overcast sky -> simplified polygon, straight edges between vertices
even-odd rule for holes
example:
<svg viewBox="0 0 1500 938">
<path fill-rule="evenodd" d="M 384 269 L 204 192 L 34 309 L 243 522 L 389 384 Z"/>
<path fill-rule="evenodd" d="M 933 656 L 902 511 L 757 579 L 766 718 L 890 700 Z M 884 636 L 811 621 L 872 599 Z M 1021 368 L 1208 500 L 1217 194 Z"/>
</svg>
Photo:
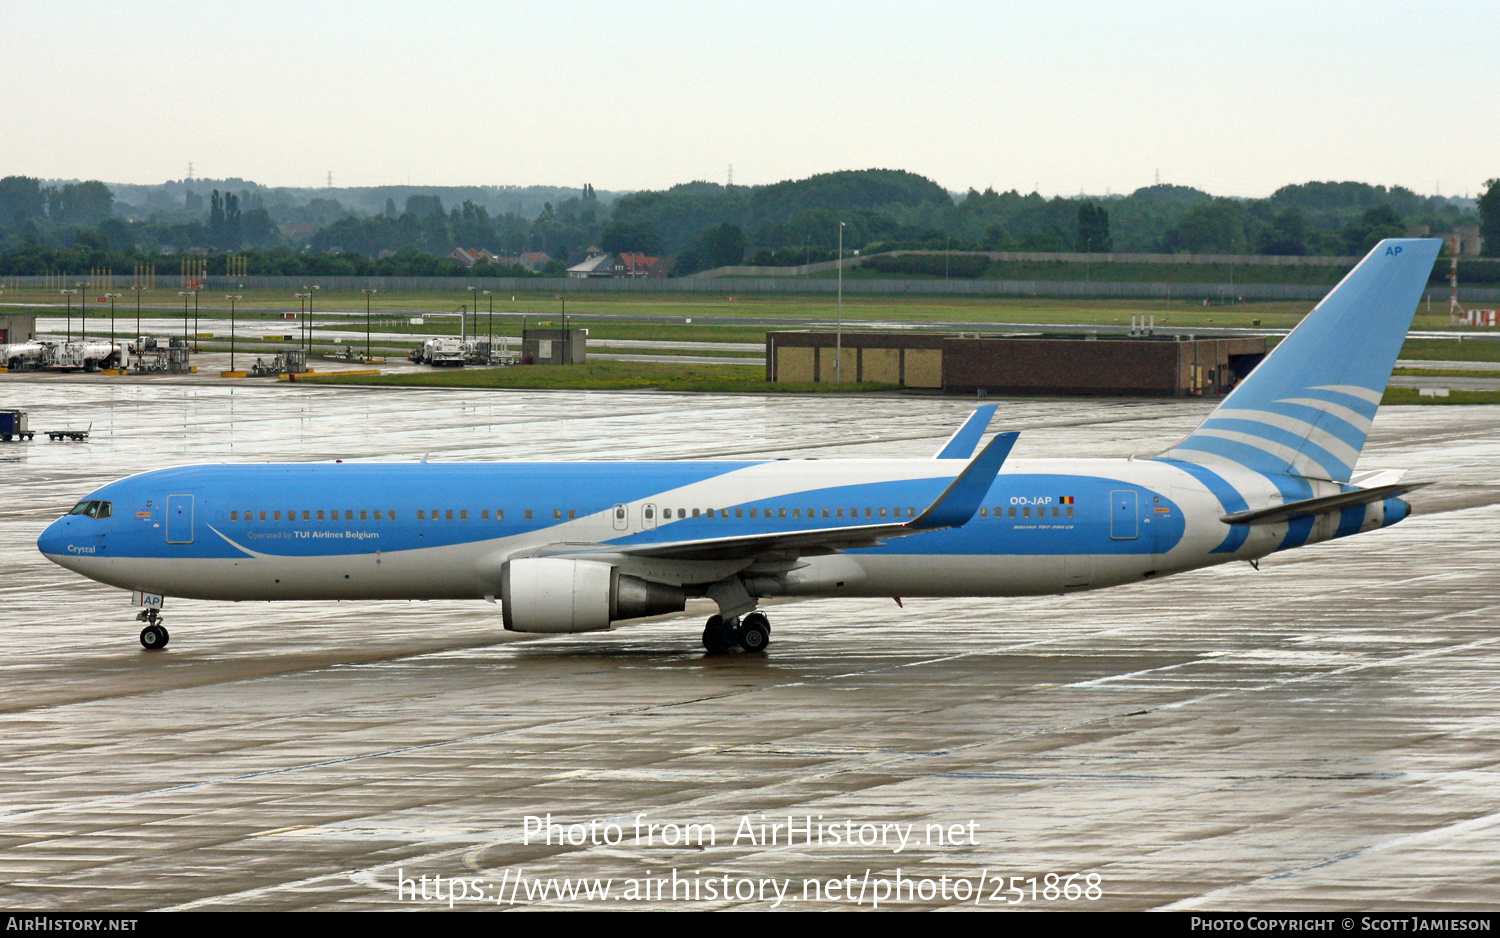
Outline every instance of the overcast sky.
<svg viewBox="0 0 1500 938">
<path fill-rule="evenodd" d="M 838 169 L 899 168 L 921 173 L 954 190 L 989 187 L 1056 194 L 1126 192 L 1159 179 L 1226 195 L 1263 196 L 1286 183 L 1345 179 L 1471 196 L 1500 169 L 1500 2 L 1464 2 L 1057 2 L 544 3 L 397 2 L 106 2 L 0 0 L 0 174 L 147 183 L 184 177 L 190 160 L 198 177 L 241 177 L 274 186 L 340 185 L 592 185 L 601 190 L 658 188 L 699 178 L 756 185 Z"/>
</svg>

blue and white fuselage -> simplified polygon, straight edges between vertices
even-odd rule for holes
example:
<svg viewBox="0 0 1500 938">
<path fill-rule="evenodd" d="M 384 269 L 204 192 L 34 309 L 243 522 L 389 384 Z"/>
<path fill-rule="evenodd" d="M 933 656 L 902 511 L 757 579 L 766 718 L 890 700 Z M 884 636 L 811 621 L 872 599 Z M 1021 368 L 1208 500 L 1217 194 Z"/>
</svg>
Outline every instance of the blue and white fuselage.
<svg viewBox="0 0 1500 938">
<path fill-rule="evenodd" d="M 415 464 L 345 463 L 189 466 L 148 472 L 107 484 L 42 533 L 38 546 L 49 559 L 92 579 L 143 595 L 223 600 L 502 599 L 507 627 L 531 631 L 577 631 L 681 609 L 685 598 L 711 597 L 730 624 L 771 596 L 1018 596 L 1113 586 L 1283 550 L 1394 524 L 1408 512 L 1394 477 L 1361 478 L 1354 468 L 1437 250 L 1438 241 L 1403 239 L 1382 242 L 1193 434 L 1162 455 L 1145 459 L 1008 460 L 1015 434 L 1001 434 L 977 447 L 995 408 L 983 408 L 931 459 Z"/>
</svg>

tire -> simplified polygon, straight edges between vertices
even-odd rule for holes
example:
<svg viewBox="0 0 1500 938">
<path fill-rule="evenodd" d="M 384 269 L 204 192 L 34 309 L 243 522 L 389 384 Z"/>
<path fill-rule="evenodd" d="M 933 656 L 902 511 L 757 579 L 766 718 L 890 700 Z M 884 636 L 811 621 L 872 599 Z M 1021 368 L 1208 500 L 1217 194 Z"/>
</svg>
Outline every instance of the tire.
<svg viewBox="0 0 1500 938">
<path fill-rule="evenodd" d="M 720 616 L 716 615 L 710 618 L 705 626 L 702 639 L 705 650 L 712 655 L 724 654 L 731 648 L 735 641 L 735 636 Z"/>
<path fill-rule="evenodd" d="M 770 637 L 768 628 L 763 624 L 747 617 L 747 621 L 743 623 L 736 632 L 737 643 L 748 653 L 754 653 L 763 652 L 769 643 Z"/>
<path fill-rule="evenodd" d="M 140 641 L 143 647 L 149 651 L 159 650 L 167 645 L 170 637 L 165 628 L 157 625 L 149 625 L 142 630 L 140 637 Z"/>
</svg>

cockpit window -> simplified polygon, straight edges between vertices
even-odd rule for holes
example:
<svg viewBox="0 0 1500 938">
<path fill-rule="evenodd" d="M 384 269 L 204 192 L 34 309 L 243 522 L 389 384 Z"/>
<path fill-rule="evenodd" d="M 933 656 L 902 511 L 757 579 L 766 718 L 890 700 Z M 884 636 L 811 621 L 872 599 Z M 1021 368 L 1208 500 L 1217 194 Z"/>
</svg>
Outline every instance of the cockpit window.
<svg viewBox="0 0 1500 938">
<path fill-rule="evenodd" d="M 112 503 L 108 501 L 94 500 L 86 500 L 79 503 L 71 510 L 70 515 L 84 515 L 91 518 L 102 519 L 110 518 L 112 514 Z"/>
</svg>

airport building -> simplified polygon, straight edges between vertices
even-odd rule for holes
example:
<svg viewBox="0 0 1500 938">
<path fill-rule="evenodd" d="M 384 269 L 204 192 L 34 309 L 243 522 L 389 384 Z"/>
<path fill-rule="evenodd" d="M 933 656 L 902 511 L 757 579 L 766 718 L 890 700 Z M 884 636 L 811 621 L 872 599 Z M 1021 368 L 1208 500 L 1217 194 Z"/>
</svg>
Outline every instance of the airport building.
<svg viewBox="0 0 1500 938">
<path fill-rule="evenodd" d="M 1225 394 L 1266 356 L 1265 337 L 1204 338 L 1172 335 L 1039 335 L 1035 336 L 869 332 L 844 332 L 841 342 L 833 332 L 788 331 L 767 333 L 767 381 L 785 383 L 877 382 L 944 393 L 1071 394 L 1126 396 L 1216 396 Z"/>
<path fill-rule="evenodd" d="M 33 314 L 0 314 L 0 345 L 29 342 L 35 339 L 37 317 Z"/>
</svg>

